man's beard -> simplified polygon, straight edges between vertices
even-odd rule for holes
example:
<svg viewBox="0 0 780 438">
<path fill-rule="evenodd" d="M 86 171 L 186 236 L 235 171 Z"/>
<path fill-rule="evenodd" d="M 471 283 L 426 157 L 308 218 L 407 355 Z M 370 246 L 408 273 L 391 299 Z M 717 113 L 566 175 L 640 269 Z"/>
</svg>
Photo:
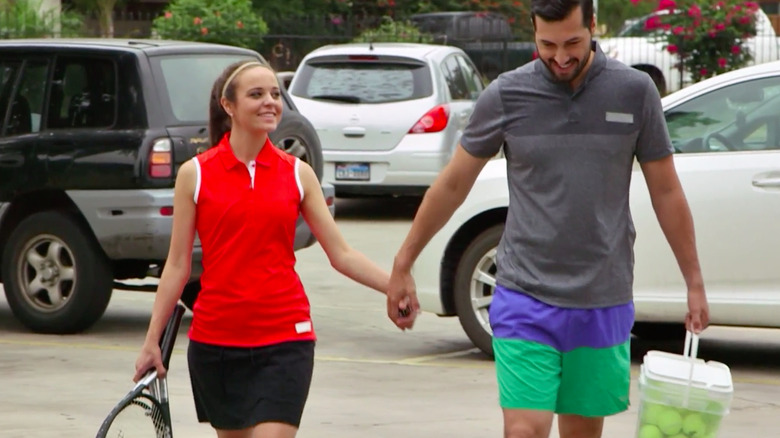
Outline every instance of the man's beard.
<svg viewBox="0 0 780 438">
<path fill-rule="evenodd" d="M 571 82 L 575 79 L 578 78 L 586 66 L 591 55 L 591 51 L 589 48 L 588 51 L 583 58 L 575 58 L 577 64 L 573 71 L 569 73 L 564 76 L 560 76 L 553 67 L 554 60 L 543 61 L 543 63 L 555 80 L 557 82 L 566 83 Z"/>
</svg>

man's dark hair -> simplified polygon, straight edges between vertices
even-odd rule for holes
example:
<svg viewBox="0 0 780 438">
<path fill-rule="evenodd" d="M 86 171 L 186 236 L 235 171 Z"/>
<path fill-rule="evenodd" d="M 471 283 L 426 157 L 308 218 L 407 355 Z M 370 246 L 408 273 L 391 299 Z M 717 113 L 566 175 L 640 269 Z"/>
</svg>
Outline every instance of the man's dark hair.
<svg viewBox="0 0 780 438">
<path fill-rule="evenodd" d="M 562 21 L 571 14 L 571 12 L 579 6 L 581 8 L 583 17 L 583 27 L 590 28 L 593 18 L 594 11 L 593 0 L 531 0 L 531 17 L 535 28 L 536 24 L 535 19 L 537 16 L 543 20 L 549 22 Z"/>
</svg>

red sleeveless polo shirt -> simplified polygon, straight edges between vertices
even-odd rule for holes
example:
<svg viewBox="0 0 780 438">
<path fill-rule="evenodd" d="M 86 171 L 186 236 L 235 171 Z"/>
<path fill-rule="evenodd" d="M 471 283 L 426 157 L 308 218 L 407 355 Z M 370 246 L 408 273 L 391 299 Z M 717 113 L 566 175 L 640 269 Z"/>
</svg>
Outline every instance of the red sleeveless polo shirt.
<svg viewBox="0 0 780 438">
<path fill-rule="evenodd" d="M 192 340 L 215 345 L 247 347 L 268 345 L 286 341 L 315 339 L 310 313 L 310 306 L 295 268 L 294 239 L 303 193 L 299 172 L 300 160 L 279 150 L 268 139 L 253 163 L 247 165 L 239 161 L 232 152 L 227 133 L 219 144 L 194 158 L 197 172 L 195 193 L 196 213 L 196 227 L 203 250 L 201 290 L 195 304 L 189 336 Z"/>
</svg>

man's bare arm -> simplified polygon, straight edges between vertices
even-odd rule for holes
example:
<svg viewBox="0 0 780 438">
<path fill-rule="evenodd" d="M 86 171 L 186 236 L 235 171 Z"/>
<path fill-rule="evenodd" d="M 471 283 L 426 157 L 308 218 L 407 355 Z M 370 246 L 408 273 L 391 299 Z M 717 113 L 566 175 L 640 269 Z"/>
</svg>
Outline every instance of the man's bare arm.
<svg viewBox="0 0 780 438">
<path fill-rule="evenodd" d="M 694 226 L 692 215 L 674 165 L 673 155 L 665 158 L 640 164 L 642 169 L 658 221 L 675 256 L 687 286 L 689 311 L 686 320 L 687 327 L 697 332 L 703 330 L 709 324 L 709 313 L 701 270 L 697 253 Z"/>
<path fill-rule="evenodd" d="M 411 267 L 423 249 L 432 238 L 448 221 L 467 196 L 481 170 L 490 159 L 473 157 L 459 145 L 456 149 L 454 156 L 427 191 L 412 224 L 410 231 L 401 246 L 395 258 L 388 293 L 388 316 L 401 328 L 411 328 L 416 312 L 420 309 L 416 297 L 416 289 L 411 274 Z M 398 315 L 398 309 L 409 306 L 413 312 L 409 317 Z"/>
</svg>

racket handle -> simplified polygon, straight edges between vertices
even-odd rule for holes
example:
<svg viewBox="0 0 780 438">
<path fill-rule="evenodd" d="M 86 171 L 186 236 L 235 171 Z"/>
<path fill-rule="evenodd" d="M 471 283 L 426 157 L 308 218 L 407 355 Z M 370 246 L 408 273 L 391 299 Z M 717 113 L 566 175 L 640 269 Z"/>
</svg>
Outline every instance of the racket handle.
<svg viewBox="0 0 780 438">
<path fill-rule="evenodd" d="M 182 304 L 177 303 L 168 321 L 160 341 L 160 345 L 162 357 L 162 361 L 165 369 L 168 369 L 169 364 L 175 342 L 178 332 L 181 320 L 186 309 Z"/>
</svg>

